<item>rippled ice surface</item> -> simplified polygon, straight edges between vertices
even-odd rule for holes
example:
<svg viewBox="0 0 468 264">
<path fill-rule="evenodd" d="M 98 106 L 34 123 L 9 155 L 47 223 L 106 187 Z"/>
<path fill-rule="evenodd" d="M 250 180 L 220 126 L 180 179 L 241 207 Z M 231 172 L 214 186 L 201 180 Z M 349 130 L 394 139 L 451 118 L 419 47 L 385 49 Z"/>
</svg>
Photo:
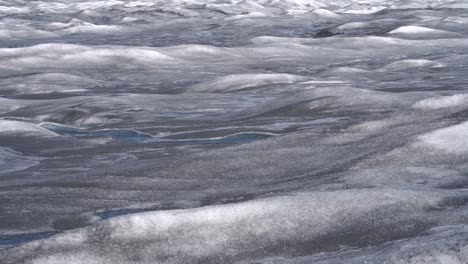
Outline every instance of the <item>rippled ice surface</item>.
<svg viewBox="0 0 468 264">
<path fill-rule="evenodd" d="M 0 0 L 0 263 L 100 263 L 468 263 L 468 2 L 461 0 L 333 0 L 134 0 L 46 0 L 42 1 Z"/>
</svg>

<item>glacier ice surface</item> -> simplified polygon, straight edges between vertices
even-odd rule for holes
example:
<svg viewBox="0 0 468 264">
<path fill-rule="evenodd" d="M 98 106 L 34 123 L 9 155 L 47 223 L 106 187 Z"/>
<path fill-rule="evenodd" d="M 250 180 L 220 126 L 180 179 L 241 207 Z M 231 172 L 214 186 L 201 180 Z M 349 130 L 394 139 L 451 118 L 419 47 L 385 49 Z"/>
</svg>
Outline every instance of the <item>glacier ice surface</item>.
<svg viewBox="0 0 468 264">
<path fill-rule="evenodd" d="M 52 264 L 57 263 L 382 263 L 467 263 L 468 255 L 468 147 L 466 137 L 468 133 L 468 3 L 464 0 L 137 0 L 0 0 L 0 199 L 0 263 Z"/>
</svg>

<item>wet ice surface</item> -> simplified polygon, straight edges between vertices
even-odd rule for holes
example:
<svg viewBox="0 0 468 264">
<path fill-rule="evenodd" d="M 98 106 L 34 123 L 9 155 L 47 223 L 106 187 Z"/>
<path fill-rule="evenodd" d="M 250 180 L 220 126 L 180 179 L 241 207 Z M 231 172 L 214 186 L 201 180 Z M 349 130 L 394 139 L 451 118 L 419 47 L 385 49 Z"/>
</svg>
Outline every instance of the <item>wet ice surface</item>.
<svg viewBox="0 0 468 264">
<path fill-rule="evenodd" d="M 468 139 L 468 4 L 464 1 L 367 1 L 345 0 L 327 1 L 225 0 L 117 1 L 63 0 L 37 1 L 9 0 L 0 3 L 0 263 L 464 263 L 468 263 Z"/>
</svg>

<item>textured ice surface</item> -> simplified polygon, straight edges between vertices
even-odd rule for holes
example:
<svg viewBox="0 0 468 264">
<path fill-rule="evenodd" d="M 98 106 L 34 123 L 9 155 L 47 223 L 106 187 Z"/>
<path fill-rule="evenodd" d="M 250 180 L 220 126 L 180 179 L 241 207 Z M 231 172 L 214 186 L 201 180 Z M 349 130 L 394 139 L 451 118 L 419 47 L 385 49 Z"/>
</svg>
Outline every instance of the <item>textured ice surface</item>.
<svg viewBox="0 0 468 264">
<path fill-rule="evenodd" d="M 24 134 L 22 133 L 28 134 L 49 135 L 49 136 L 56 135 L 55 133 L 49 130 L 45 129 L 40 126 L 26 122 L 10 120 L 0 120 L 0 133 L 5 134 Z"/>
<path fill-rule="evenodd" d="M 467 142 L 465 138 L 468 131 L 468 122 L 464 122 L 453 126 L 446 127 L 424 135 L 420 136 L 421 141 L 426 144 L 436 148 L 444 150 L 448 152 L 459 153 L 459 154 L 468 152 L 468 146 Z"/>
<path fill-rule="evenodd" d="M 0 263 L 77 263 L 468 263 L 468 139 L 468 3 L 464 0 L 206 0 L 50 0 L 46 1 L 0 0 L 0 221 Z"/>
</svg>

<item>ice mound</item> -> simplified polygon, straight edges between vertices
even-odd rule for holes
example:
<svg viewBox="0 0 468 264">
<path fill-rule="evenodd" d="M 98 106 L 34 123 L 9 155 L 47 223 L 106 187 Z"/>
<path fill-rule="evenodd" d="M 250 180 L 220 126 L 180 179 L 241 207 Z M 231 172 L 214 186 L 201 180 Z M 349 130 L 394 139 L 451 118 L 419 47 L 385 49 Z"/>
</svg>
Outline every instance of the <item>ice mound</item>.
<svg viewBox="0 0 468 264">
<path fill-rule="evenodd" d="M 418 26 L 403 26 L 389 32 L 389 34 L 435 34 L 446 33 L 446 31 L 429 28 Z"/>
<path fill-rule="evenodd" d="M 468 102 L 468 95 L 466 94 L 454 94 L 456 95 L 435 97 L 422 100 L 413 105 L 412 107 L 416 109 L 427 110 L 433 110 L 449 108 L 454 108 L 462 106 L 465 106 Z"/>
<path fill-rule="evenodd" d="M 0 120 L 0 134 L 21 134 L 49 136 L 56 136 L 57 134 L 53 132 L 43 128 L 38 125 L 26 122 L 11 120 Z"/>
<path fill-rule="evenodd" d="M 438 68 L 446 66 L 442 63 L 440 63 L 435 61 L 427 60 L 400 60 L 402 61 L 397 61 L 389 64 L 379 69 L 381 71 L 396 71 L 409 69 L 414 68 Z"/>
<path fill-rule="evenodd" d="M 42 38 L 51 37 L 55 37 L 58 35 L 51 32 L 43 30 L 26 29 L 20 30 L 14 30 L 0 29 L 0 37 L 4 38 L 5 39 L 27 39 Z"/>
<path fill-rule="evenodd" d="M 3 2 L 1 7 L 0 5 L 0 13 L 5 14 L 3 15 L 16 14 L 23 14 L 28 13 L 31 11 L 30 8 L 29 8 L 25 6 L 19 6 L 20 5 L 23 4 L 22 1 L 18 1 L 9 4 L 5 6 Z M 17 6 L 14 5 L 19 5 Z"/>
<path fill-rule="evenodd" d="M 362 69 L 353 67 L 337 67 L 326 71 L 325 73 L 328 74 L 332 75 L 339 74 L 353 74 L 351 75 L 362 73 L 367 73 L 370 71 Z"/>
<path fill-rule="evenodd" d="M 457 125 L 446 127 L 424 135 L 420 135 L 419 139 L 423 144 L 449 153 L 458 154 L 464 154 L 468 153 L 468 141 L 466 140 L 466 136 L 468 133 L 468 122 L 464 122 Z"/>
<path fill-rule="evenodd" d="M 39 69 L 43 68 L 68 69 L 95 67 L 106 67 L 118 65 L 124 67 L 138 65 L 142 66 L 167 64 L 173 62 L 174 58 L 152 49 L 146 48 L 118 47 L 93 47 L 69 44 L 42 44 L 24 48 L 8 49 L 0 49 L 0 58 L 5 68 L 20 69 Z"/>
<path fill-rule="evenodd" d="M 336 13 L 329 10 L 325 9 L 318 8 L 313 11 L 313 13 L 320 16 L 321 17 L 323 17 L 331 19 L 335 19 L 340 20 L 344 18 L 340 15 Z"/>
<path fill-rule="evenodd" d="M 233 52 L 227 49 L 223 48 L 205 45 L 181 45 L 179 46 L 171 47 L 167 47 L 162 51 L 166 53 L 164 54 L 169 54 L 173 57 L 184 59 L 207 59 L 224 60 L 230 57 L 235 57 L 238 55 Z"/>
<path fill-rule="evenodd" d="M 408 36 L 412 36 L 418 38 L 426 37 L 443 38 L 452 38 L 463 37 L 463 35 L 458 33 L 430 28 L 419 26 L 403 26 L 389 32 L 388 34 L 393 35 Z"/>
<path fill-rule="evenodd" d="M 253 259 L 270 256 L 273 249 L 278 254 L 289 252 L 304 253 L 312 253 L 323 250 L 322 246 L 329 239 L 338 239 L 344 244 L 363 243 L 367 238 L 357 235 L 346 234 L 352 229 L 371 232 L 376 229 L 383 233 L 413 226 L 413 219 L 424 210 L 435 207 L 442 200 L 432 193 L 425 193 L 406 191 L 389 190 L 349 190 L 295 194 L 229 205 L 214 206 L 196 209 L 143 213 L 113 218 L 88 228 L 75 230 L 0 253 L 5 263 L 61 263 L 65 262 L 80 263 L 155 263 L 231 262 L 234 258 L 253 261 Z M 372 213 L 380 211 L 380 216 Z"/>
<path fill-rule="evenodd" d="M 193 92 L 232 92 L 256 87 L 260 87 L 265 85 L 282 84 L 288 84 L 300 82 L 308 79 L 307 77 L 285 74 L 240 74 L 236 75 L 232 75 L 219 78 L 213 81 L 196 85 L 189 88 L 188 91 Z"/>
<path fill-rule="evenodd" d="M 123 27 L 114 25 L 97 25 L 90 23 L 81 23 L 77 24 L 73 24 L 73 26 L 67 27 L 66 26 L 60 31 L 58 32 L 70 34 L 85 33 L 94 33 L 107 34 L 111 34 L 122 33 L 120 32 L 127 30 Z"/>
</svg>

